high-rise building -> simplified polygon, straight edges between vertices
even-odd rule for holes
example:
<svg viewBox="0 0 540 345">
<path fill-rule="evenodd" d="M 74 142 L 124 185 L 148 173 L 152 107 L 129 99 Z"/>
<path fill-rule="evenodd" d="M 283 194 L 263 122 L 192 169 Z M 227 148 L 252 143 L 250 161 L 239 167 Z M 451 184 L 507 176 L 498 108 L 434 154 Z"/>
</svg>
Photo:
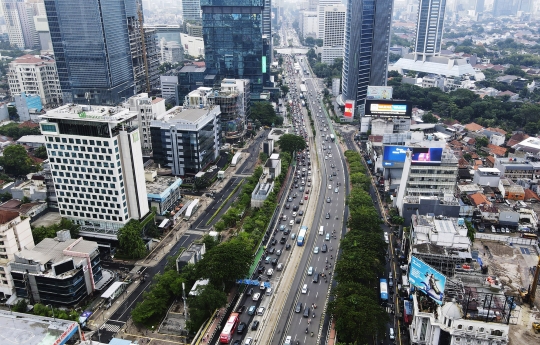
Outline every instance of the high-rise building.
<svg viewBox="0 0 540 345">
<path fill-rule="evenodd" d="M 390 29 L 393 5 L 393 0 L 348 0 L 347 4 L 344 57 L 342 79 L 342 100 L 354 100 L 362 113 L 367 93 L 367 85 L 380 86 L 386 85 L 390 37 Z"/>
<path fill-rule="evenodd" d="M 45 137 L 46 147 L 58 201 L 59 211 L 62 216 L 80 225 L 80 236 L 116 240 L 118 230 L 132 219 L 141 220 L 149 214 L 140 134 L 138 126 L 138 112 L 120 107 L 94 106 L 68 104 L 47 112 L 40 123 L 41 132 Z"/>
<path fill-rule="evenodd" d="M 494 0 L 493 3 L 493 15 L 494 17 L 515 15 L 517 11 L 518 6 L 518 2 L 517 1 L 509 0 Z"/>
<path fill-rule="evenodd" d="M 31 49 L 39 46 L 39 37 L 36 31 L 33 16 L 40 14 L 36 12 L 36 6 L 23 0 L 2 0 L 2 9 L 3 11 L 10 43 L 12 45 L 16 46 L 20 49 Z"/>
<path fill-rule="evenodd" d="M 476 0 L 474 9 L 476 14 L 484 12 L 485 0 Z"/>
<path fill-rule="evenodd" d="M 150 128 L 151 121 L 159 119 L 166 112 L 165 99 L 157 97 L 151 97 L 146 93 L 142 93 L 129 98 L 124 106 L 129 108 L 129 110 L 134 111 L 138 113 L 138 124 L 143 152 L 145 155 L 152 151 Z"/>
<path fill-rule="evenodd" d="M 438 55 L 440 52 L 443 33 L 444 16 L 445 14 L 446 0 L 420 0 L 416 31 L 415 50 L 415 59 L 421 59 L 425 60 L 428 56 Z"/>
<path fill-rule="evenodd" d="M 324 15 L 325 7 L 330 6 L 338 5 L 342 4 L 342 0 L 319 0 L 318 3 L 317 9 L 318 15 L 318 31 L 317 38 L 323 39 L 324 37 Z M 311 3 L 310 6 L 311 8 Z"/>
<path fill-rule="evenodd" d="M 533 9 L 533 1 L 531 0 L 518 0 L 517 7 L 517 11 L 521 11 L 525 13 L 532 13 Z"/>
<path fill-rule="evenodd" d="M 199 22 L 201 21 L 201 9 L 200 0 L 181 0 L 182 14 L 182 18 L 184 22 L 190 21 Z"/>
<path fill-rule="evenodd" d="M 308 3 L 307 11 L 317 11 L 317 7 L 319 3 L 319 0 L 309 0 Z"/>
<path fill-rule="evenodd" d="M 270 80 L 269 71 L 271 59 L 271 36 L 265 35 L 268 29 L 264 22 L 265 5 L 267 2 L 260 0 L 232 0 L 225 2 L 221 0 L 201 0 L 204 46 L 206 67 L 210 73 L 216 74 L 219 78 L 250 79 L 251 90 L 254 97 L 258 97 Z"/>
<path fill-rule="evenodd" d="M 343 5 L 336 5 L 334 6 L 326 6 L 324 9 L 324 31 L 322 52 L 321 61 L 328 64 L 333 64 L 335 59 L 343 57 L 344 38 L 346 7 Z"/>
<path fill-rule="evenodd" d="M 302 11 L 300 18 L 300 25 L 301 33 L 304 39 L 307 37 L 311 37 L 316 38 L 318 33 L 318 13 L 315 11 Z"/>
<path fill-rule="evenodd" d="M 58 77 L 55 61 L 52 56 L 43 56 L 25 55 L 15 59 L 9 63 L 8 76 L 8 82 L 12 96 L 18 95 L 24 92 L 28 95 L 38 95 L 41 99 L 42 104 L 51 106 L 62 104 L 62 94 Z"/>
<path fill-rule="evenodd" d="M 265 44 L 265 50 L 268 54 L 265 54 L 269 60 L 268 62 L 267 60 L 268 68 L 273 60 L 273 52 L 272 27 L 272 14 L 271 7 L 272 0 L 264 0 L 264 8 L 262 13 L 263 25 L 263 31 L 262 29 L 263 37 L 263 44 Z"/>
<path fill-rule="evenodd" d="M 57 64 L 64 102 L 68 103 L 115 104 L 119 103 L 123 97 L 130 98 L 135 92 L 135 84 L 127 17 L 137 15 L 136 2 L 123 0 L 102 2 L 98 0 L 45 0 L 45 4 L 52 42 Z"/>
</svg>

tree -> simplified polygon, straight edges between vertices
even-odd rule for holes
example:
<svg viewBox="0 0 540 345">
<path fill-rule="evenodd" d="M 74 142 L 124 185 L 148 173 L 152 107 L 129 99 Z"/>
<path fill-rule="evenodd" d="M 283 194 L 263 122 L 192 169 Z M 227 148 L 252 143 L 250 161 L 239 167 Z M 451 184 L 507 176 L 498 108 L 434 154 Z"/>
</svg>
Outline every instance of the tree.
<svg viewBox="0 0 540 345">
<path fill-rule="evenodd" d="M 204 175 L 200 177 L 196 177 L 194 181 L 194 185 L 195 189 L 200 190 L 208 188 L 211 184 L 211 182 L 206 173 Z"/>
<path fill-rule="evenodd" d="M 9 200 L 12 199 L 12 194 L 8 192 L 3 192 L 5 193 L 0 193 L 0 201 L 4 202 Z"/>
<path fill-rule="evenodd" d="M 4 169 L 5 173 L 15 176 L 22 176 L 34 171 L 36 171 L 35 167 L 32 165 L 32 161 L 29 156 L 25 148 L 21 145 L 11 145 L 4 149 L 3 157 L 0 158 L 0 162 Z"/>
<path fill-rule="evenodd" d="M 280 89 L 281 89 L 281 93 L 282 92 L 284 97 L 288 94 L 289 90 L 289 87 L 286 85 L 282 85 Z"/>
<path fill-rule="evenodd" d="M 26 301 L 27 300 L 21 299 L 12 307 L 12 311 L 22 313 L 26 313 L 28 305 Z"/>
<path fill-rule="evenodd" d="M 425 123 L 438 123 L 438 119 L 431 113 L 433 112 L 428 112 L 423 115 L 422 116 L 422 121 Z"/>
<path fill-rule="evenodd" d="M 487 146 L 489 143 L 489 139 L 486 137 L 477 137 L 475 140 L 475 145 L 477 149 L 479 149 L 483 147 L 487 147 Z"/>
<path fill-rule="evenodd" d="M 8 109 L 9 119 L 15 121 L 20 121 L 20 120 L 17 109 L 15 106 L 9 106 Z"/>
<path fill-rule="evenodd" d="M 35 243 L 39 243 L 45 238 L 53 238 L 57 236 L 57 231 L 64 230 L 69 230 L 70 232 L 71 238 L 77 238 L 79 235 L 79 225 L 75 224 L 66 218 L 62 218 L 58 224 L 53 224 L 49 226 L 44 226 L 36 227 L 32 229 L 32 233 Z"/>
<path fill-rule="evenodd" d="M 142 258 L 146 255 L 147 251 L 146 247 L 141 237 L 142 233 L 142 228 L 140 222 L 137 220 L 131 219 L 125 226 L 118 230 L 118 234 L 117 235 L 119 243 L 119 250 L 122 256 L 131 259 L 138 259 Z"/>
<path fill-rule="evenodd" d="M 190 314 L 190 318 L 187 323 L 187 328 L 194 333 L 212 314 L 215 310 L 224 306 L 227 302 L 227 298 L 226 293 L 217 289 L 209 284 L 205 286 L 199 286 L 197 289 L 198 295 L 189 298 Z"/>
<path fill-rule="evenodd" d="M 47 153 L 45 146 L 41 146 L 37 148 L 36 148 L 33 153 L 34 156 L 41 159 L 46 159 L 48 158 Z"/>
<path fill-rule="evenodd" d="M 267 102 L 257 102 L 252 105 L 251 110 L 251 117 L 254 121 L 256 120 L 260 122 L 264 126 L 280 126 L 283 122 L 283 118 L 276 115 L 275 111 L 271 103 Z"/>
<path fill-rule="evenodd" d="M 277 143 L 281 150 L 287 152 L 291 153 L 300 151 L 306 149 L 306 142 L 303 137 L 292 134 L 285 134 L 280 137 Z"/>
</svg>

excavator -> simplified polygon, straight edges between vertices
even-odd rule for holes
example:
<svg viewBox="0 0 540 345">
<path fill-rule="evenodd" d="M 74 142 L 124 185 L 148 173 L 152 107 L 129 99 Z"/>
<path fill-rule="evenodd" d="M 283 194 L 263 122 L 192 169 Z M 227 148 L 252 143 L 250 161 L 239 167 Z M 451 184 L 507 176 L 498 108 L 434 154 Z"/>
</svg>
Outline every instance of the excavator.
<svg viewBox="0 0 540 345">
<path fill-rule="evenodd" d="M 532 325 L 533 330 L 536 332 L 540 332 L 540 322 L 533 322 Z"/>
<path fill-rule="evenodd" d="M 528 290 L 527 290 L 523 288 L 519 292 L 523 302 L 528 304 L 532 307 L 533 304 L 535 299 L 536 291 L 538 284 L 538 280 L 540 276 L 540 256 L 539 256 L 532 284 L 530 285 Z M 536 330 L 537 329 L 533 324 L 533 328 Z M 540 328 L 540 324 L 537 326 L 539 330 Z"/>
</svg>

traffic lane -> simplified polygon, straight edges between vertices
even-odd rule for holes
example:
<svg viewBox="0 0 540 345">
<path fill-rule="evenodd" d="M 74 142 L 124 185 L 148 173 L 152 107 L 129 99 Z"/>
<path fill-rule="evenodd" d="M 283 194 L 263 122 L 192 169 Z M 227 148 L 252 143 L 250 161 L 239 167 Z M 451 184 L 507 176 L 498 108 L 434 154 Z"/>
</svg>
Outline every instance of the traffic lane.
<svg viewBox="0 0 540 345">
<path fill-rule="evenodd" d="M 152 281 L 148 280 L 147 282 L 138 285 L 133 291 L 122 303 L 118 308 L 109 318 L 111 320 L 117 320 L 125 322 L 129 319 L 132 310 L 136 305 L 136 304 L 142 300 L 143 294 L 148 288 Z M 190 234 L 185 234 L 180 237 L 178 241 L 174 244 L 170 250 L 170 252 L 177 252 L 180 247 L 187 247 L 194 241 L 202 237 L 202 235 Z M 156 266 L 148 267 L 145 272 L 151 277 L 153 277 L 158 273 L 162 273 L 169 257 L 173 255 L 167 255 L 160 260 Z"/>
</svg>

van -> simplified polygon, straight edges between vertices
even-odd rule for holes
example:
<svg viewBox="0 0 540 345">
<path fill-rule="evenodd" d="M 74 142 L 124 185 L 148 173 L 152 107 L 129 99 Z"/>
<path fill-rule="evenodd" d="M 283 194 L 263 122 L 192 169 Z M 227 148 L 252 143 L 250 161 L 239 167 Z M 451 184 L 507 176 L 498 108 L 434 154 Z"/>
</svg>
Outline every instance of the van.
<svg viewBox="0 0 540 345">
<path fill-rule="evenodd" d="M 324 233 L 324 226 L 320 226 L 319 233 L 319 235 L 323 235 Z"/>
<path fill-rule="evenodd" d="M 389 330 L 389 339 L 391 340 L 395 340 L 395 337 L 394 330 L 395 329 L 391 328 Z"/>
<path fill-rule="evenodd" d="M 265 291 L 266 296 L 270 296 L 271 295 L 273 290 L 271 289 L 273 288 L 270 288 L 266 289 L 266 293 Z"/>
<path fill-rule="evenodd" d="M 287 336 L 285 341 L 283 345 L 291 345 L 291 341 L 292 337 L 291 336 Z"/>
</svg>

